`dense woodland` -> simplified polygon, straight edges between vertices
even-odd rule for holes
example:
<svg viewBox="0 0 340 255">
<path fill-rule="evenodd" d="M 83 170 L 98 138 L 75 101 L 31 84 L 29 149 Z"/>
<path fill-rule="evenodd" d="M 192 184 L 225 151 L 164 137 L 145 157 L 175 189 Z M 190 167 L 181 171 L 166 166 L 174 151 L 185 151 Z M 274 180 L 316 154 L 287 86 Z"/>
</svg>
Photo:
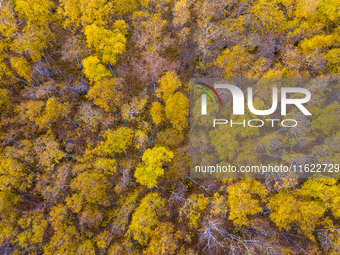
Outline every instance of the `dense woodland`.
<svg viewBox="0 0 340 255">
<path fill-rule="evenodd" d="M 340 182 L 336 179 L 283 179 L 277 178 L 255 179 L 190 179 L 189 144 L 189 82 L 192 77 L 237 78 L 340 78 L 340 0 L 334 0 L 132 0 L 0 0 L 0 142 L 0 254 L 212 254 L 340 254 Z M 332 100 L 324 100 L 323 107 L 315 111 L 310 126 L 315 138 L 304 138 L 300 129 L 292 134 L 286 131 L 262 141 L 262 145 L 270 150 L 284 150 L 291 136 L 296 138 L 289 145 L 299 151 L 299 146 L 313 145 L 322 164 L 332 161 L 339 163 L 340 123 L 337 87 L 330 91 L 319 85 L 317 95 L 333 94 Z M 221 152 L 244 163 L 255 159 L 254 147 L 250 142 L 241 145 L 239 152 L 233 151 L 233 147 L 220 147 Z M 299 159 L 299 155 L 285 155 L 288 159 L 292 157 Z M 324 117 L 331 112 L 332 118 Z"/>
</svg>

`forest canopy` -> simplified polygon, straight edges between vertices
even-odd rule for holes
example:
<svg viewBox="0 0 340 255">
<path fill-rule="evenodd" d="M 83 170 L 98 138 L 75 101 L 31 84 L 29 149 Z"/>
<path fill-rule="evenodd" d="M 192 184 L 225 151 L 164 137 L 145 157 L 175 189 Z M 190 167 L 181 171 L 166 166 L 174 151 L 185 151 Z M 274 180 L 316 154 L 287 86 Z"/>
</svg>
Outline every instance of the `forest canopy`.
<svg viewBox="0 0 340 255">
<path fill-rule="evenodd" d="M 142 0 L 0 0 L 0 254 L 211 254 L 340 254 L 340 184 L 338 179 L 327 178 L 309 179 L 266 178 L 262 179 L 194 179 L 190 177 L 189 141 L 190 135 L 189 110 L 189 86 L 191 78 L 311 78 L 340 79 L 340 0 Z M 300 152 L 301 146 L 314 145 L 313 155 L 324 163 L 340 163 L 339 87 L 326 88 L 321 85 L 315 89 L 323 105 L 314 115 L 308 127 L 314 138 L 305 137 L 301 128 L 292 133 L 285 131 L 238 145 L 239 132 L 222 134 L 231 141 L 228 147 L 221 145 L 219 139 L 214 140 L 214 150 L 222 155 L 225 161 L 232 159 L 236 162 L 256 162 L 254 143 L 269 154 L 291 148 L 292 153 L 282 155 L 292 162 L 308 160 Z M 269 89 L 263 86 L 258 91 Z"/>
</svg>

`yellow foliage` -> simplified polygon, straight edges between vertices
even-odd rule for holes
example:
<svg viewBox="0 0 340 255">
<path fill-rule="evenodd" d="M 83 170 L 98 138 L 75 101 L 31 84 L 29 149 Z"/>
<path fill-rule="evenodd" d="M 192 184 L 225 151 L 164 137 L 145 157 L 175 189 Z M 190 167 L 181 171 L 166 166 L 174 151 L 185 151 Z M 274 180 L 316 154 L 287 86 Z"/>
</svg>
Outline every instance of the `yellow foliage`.
<svg viewBox="0 0 340 255">
<path fill-rule="evenodd" d="M 123 95 L 121 91 L 118 86 L 118 81 L 114 79 L 113 78 L 109 79 L 106 78 L 98 81 L 89 89 L 88 94 L 89 99 L 92 99 L 94 104 L 95 104 L 104 109 L 108 112 L 112 111 L 117 108 L 116 107 L 121 105 L 123 97 Z"/>
<path fill-rule="evenodd" d="M 73 0 L 61 0 L 59 10 L 58 8 L 58 13 L 62 15 L 64 19 L 64 24 L 63 24 L 65 28 L 70 28 L 75 29 L 79 27 L 80 25 L 85 26 L 88 24 L 93 24 L 101 26 L 105 25 L 108 19 L 109 14 L 112 13 L 112 7 L 111 3 L 106 0 L 85 0 L 81 1 Z"/>
<path fill-rule="evenodd" d="M 45 109 L 44 110 L 42 114 L 38 117 L 37 117 L 35 122 L 42 128 L 58 120 L 59 118 L 68 114 L 70 110 L 69 108 L 69 104 L 67 103 L 63 103 L 59 102 L 59 98 L 52 97 L 47 100 Z M 34 113 L 36 113 L 36 109 Z"/>
<path fill-rule="evenodd" d="M 44 231 L 45 231 L 48 225 L 47 220 L 44 219 L 42 214 L 36 213 L 32 212 L 34 213 L 30 213 L 19 219 L 18 223 L 23 230 L 24 228 L 24 231 L 20 233 L 17 237 L 18 245 L 23 248 L 41 244 L 43 240 Z"/>
<path fill-rule="evenodd" d="M 150 241 L 150 245 L 148 247 L 144 252 L 144 254 L 152 255 L 165 254 L 175 254 L 176 250 L 178 247 L 178 241 L 181 236 L 181 232 L 175 232 L 174 228 L 172 224 L 167 222 L 168 223 L 162 223 L 155 229 L 151 239 Z"/>
<path fill-rule="evenodd" d="M 228 209 L 226 199 L 226 197 L 222 195 L 220 195 L 217 191 L 214 195 L 212 203 L 212 207 L 211 212 L 213 214 L 222 216 L 226 215 Z"/>
<path fill-rule="evenodd" d="M 29 64 L 25 58 L 23 57 L 12 57 L 10 61 L 11 63 L 12 68 L 16 70 L 18 74 L 29 82 L 31 82 L 31 79 L 32 71 Z"/>
<path fill-rule="evenodd" d="M 176 1 L 174 5 L 174 19 L 173 21 L 175 26 L 180 27 L 182 27 L 189 21 L 190 17 L 190 13 L 189 9 L 190 3 L 188 0 L 179 0 L 181 1 Z"/>
<path fill-rule="evenodd" d="M 145 149 L 148 143 L 148 138 L 147 134 L 143 131 L 141 130 L 137 130 L 135 133 L 134 142 L 135 140 L 135 147 L 140 150 Z"/>
<path fill-rule="evenodd" d="M 111 75 L 110 71 L 102 64 L 101 65 L 100 61 L 97 56 L 90 56 L 86 58 L 84 58 L 82 64 L 83 62 L 84 73 L 87 78 L 92 82 L 95 82 L 107 77 L 110 77 Z"/>
<path fill-rule="evenodd" d="M 71 188 L 79 193 L 87 202 L 95 204 L 98 203 L 105 205 L 108 205 L 109 202 L 106 190 L 109 186 L 107 182 L 107 178 L 104 174 L 100 172 L 95 170 L 90 170 L 92 172 L 86 171 L 80 174 L 75 178 L 71 184 Z"/>
<path fill-rule="evenodd" d="M 152 149 L 148 149 L 144 152 L 142 160 L 144 162 L 136 167 L 135 175 L 137 182 L 148 187 L 148 188 L 152 188 L 157 185 L 157 181 L 158 177 L 163 176 L 164 170 L 162 166 L 164 162 L 168 162 L 174 157 L 173 153 L 164 147 L 156 147 Z"/>
<path fill-rule="evenodd" d="M 31 186 L 29 179 L 33 177 L 32 176 L 32 175 L 25 172 L 25 166 L 17 160 L 10 157 L 6 156 L 6 154 L 2 154 L 0 157 L 0 191 L 11 190 L 12 188 L 14 189 L 18 189 L 24 191 Z"/>
<path fill-rule="evenodd" d="M 331 49 L 327 52 L 326 56 L 327 64 L 329 69 L 336 74 L 339 74 L 340 70 L 340 64 L 339 66 L 340 60 L 340 49 L 336 48 L 335 49 Z"/>
<path fill-rule="evenodd" d="M 184 94 L 180 92 L 176 92 L 176 93 L 168 98 L 166 102 L 165 112 L 167 117 L 176 128 L 180 130 L 184 129 L 187 124 L 187 117 L 189 113 L 188 109 L 190 105 L 189 100 Z"/>
<path fill-rule="evenodd" d="M 59 144 L 54 138 L 52 135 L 45 135 L 36 140 L 33 147 L 35 152 L 37 153 L 37 156 L 39 160 L 39 163 L 41 166 L 48 167 L 52 166 L 57 163 L 57 164 L 61 162 L 59 161 L 67 155 L 60 149 Z"/>
<path fill-rule="evenodd" d="M 169 99 L 174 93 L 176 89 L 180 87 L 182 84 L 175 72 L 171 72 L 169 71 L 158 80 L 159 85 L 160 84 L 159 88 L 156 89 L 157 94 L 165 101 Z"/>
<path fill-rule="evenodd" d="M 102 56 L 102 61 L 104 64 L 108 64 L 114 65 L 117 61 L 117 55 L 123 53 L 126 47 L 126 40 L 125 35 L 127 26 L 123 20 L 116 20 L 114 26 L 114 30 L 112 31 L 98 26 L 94 24 L 86 26 L 85 30 L 85 34 L 87 39 L 88 47 L 93 48 Z"/>
<path fill-rule="evenodd" d="M 120 15 L 126 14 L 130 13 L 136 9 L 140 3 L 140 1 L 136 0 L 114 0 L 113 6 L 114 4 L 114 10 Z"/>
<path fill-rule="evenodd" d="M 216 62 L 216 66 L 223 69 L 223 73 L 225 78 L 234 78 L 239 76 L 243 74 L 251 62 L 252 56 L 246 51 L 245 47 L 239 45 L 235 45 L 232 49 L 226 49 L 217 57 Z"/>
<path fill-rule="evenodd" d="M 239 226 L 243 226 L 248 224 L 247 216 L 255 214 L 261 212 L 261 208 L 259 204 L 260 201 L 253 196 L 255 195 L 259 195 L 263 196 L 266 192 L 264 187 L 257 181 L 253 179 L 249 180 L 251 181 L 239 182 L 229 186 L 227 192 L 228 190 L 228 196 L 227 203 L 230 210 L 229 215 L 229 219 L 232 220 L 235 225 Z"/>
<path fill-rule="evenodd" d="M 104 134 L 105 141 L 102 141 L 95 150 L 95 152 L 101 155 L 112 155 L 112 153 L 118 153 L 122 152 L 127 149 L 127 147 L 131 145 L 132 144 L 133 134 L 133 130 L 127 127 L 121 127 L 115 130 L 116 131 L 107 130 Z"/>
<path fill-rule="evenodd" d="M 281 229 L 283 228 L 287 230 L 291 229 L 295 225 L 300 228 L 303 233 L 309 237 L 313 239 L 312 230 L 314 230 L 318 221 L 324 214 L 326 210 L 326 206 L 322 202 L 318 201 L 308 200 L 304 201 L 299 198 L 294 192 L 289 193 L 286 191 L 280 191 L 278 194 L 269 199 L 268 209 L 274 210 L 270 215 L 271 220 Z"/>
<path fill-rule="evenodd" d="M 5 112 L 7 112 L 10 108 L 11 110 L 11 105 L 10 107 L 11 101 L 7 95 L 8 95 L 8 91 L 5 89 L 0 89 L 0 109 Z"/>
<path fill-rule="evenodd" d="M 135 121 L 139 120 L 141 118 L 137 115 L 141 115 L 140 114 L 144 108 L 147 102 L 148 97 L 147 96 L 143 96 L 139 98 L 138 97 L 134 97 L 129 103 L 125 103 L 122 107 L 122 116 L 124 120 L 128 120 Z"/>
<path fill-rule="evenodd" d="M 28 22 L 28 26 L 35 26 L 46 27 L 51 21 L 52 23 L 52 16 L 50 11 L 54 6 L 54 5 L 53 1 L 47 0 L 16 0 L 15 3 L 15 11 L 19 14 L 21 18 L 25 18 Z"/>
<path fill-rule="evenodd" d="M 141 49 L 145 50 L 148 52 L 154 52 L 161 51 L 164 46 L 169 43 L 169 39 L 163 32 L 166 25 L 166 20 L 163 20 L 160 13 L 157 13 L 145 11 L 137 11 L 133 13 L 132 20 L 136 30 L 135 34 L 137 46 Z"/>
<path fill-rule="evenodd" d="M 165 119 L 165 115 L 164 106 L 159 102 L 153 102 L 150 110 L 150 114 L 154 123 L 157 125 L 161 124 Z"/>
<path fill-rule="evenodd" d="M 202 212 L 205 210 L 209 202 L 209 198 L 206 197 L 205 198 L 203 194 L 196 195 L 198 194 L 193 194 L 188 198 L 180 209 L 179 213 L 181 217 L 185 217 L 188 218 L 189 224 L 188 222 L 189 227 L 193 228 L 197 228 L 201 217 Z"/>
<path fill-rule="evenodd" d="M 303 54 L 309 53 L 310 52 L 314 50 L 320 49 L 326 47 L 330 47 L 330 46 L 339 44 L 340 39 L 338 35 L 317 35 L 313 37 L 312 38 L 303 40 L 300 44 L 301 49 Z"/>
<path fill-rule="evenodd" d="M 32 122 L 36 122 L 36 118 L 39 117 L 42 111 L 45 104 L 43 101 L 28 101 L 30 102 L 25 102 L 20 105 L 19 108 L 19 113 L 22 119 L 24 120 L 28 120 Z"/>
<path fill-rule="evenodd" d="M 128 233 L 133 236 L 134 240 L 138 241 L 142 245 L 146 245 L 151 237 L 154 235 L 154 229 L 159 223 L 158 217 L 162 214 L 162 210 L 165 203 L 164 199 L 160 197 L 157 193 L 149 193 L 142 199 L 140 204 L 135 211 L 132 216 L 132 218 Z"/>
<path fill-rule="evenodd" d="M 16 20 L 14 14 L 13 7 L 12 9 L 11 1 L 3 1 L 1 2 L 0 25 L 0 30 L 2 34 L 3 37 L 11 37 L 17 31 L 17 27 Z"/>
<path fill-rule="evenodd" d="M 311 122 L 311 126 L 314 131 L 315 134 L 324 135 L 324 134 L 329 135 L 335 134 L 339 128 L 340 126 L 340 121 L 339 123 L 340 117 L 340 107 L 339 103 L 336 101 L 331 104 L 323 108 L 316 109 L 316 111 L 313 116 L 313 118 Z"/>
</svg>

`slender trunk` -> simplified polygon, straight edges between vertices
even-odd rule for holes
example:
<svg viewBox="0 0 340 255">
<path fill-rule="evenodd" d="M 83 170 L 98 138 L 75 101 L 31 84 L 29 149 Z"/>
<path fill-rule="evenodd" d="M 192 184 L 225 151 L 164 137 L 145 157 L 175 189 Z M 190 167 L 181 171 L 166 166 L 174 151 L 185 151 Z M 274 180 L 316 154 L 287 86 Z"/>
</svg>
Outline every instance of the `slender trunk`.
<svg viewBox="0 0 340 255">
<path fill-rule="evenodd" d="M 34 87 L 34 86 L 22 79 L 21 79 L 14 77 L 16 80 L 21 81 L 28 85 L 32 87 Z"/>
<path fill-rule="evenodd" d="M 129 157 L 128 156 L 125 150 L 123 150 L 129 162 L 130 163 Z"/>
<path fill-rule="evenodd" d="M 169 118 L 166 119 L 170 122 L 168 123 L 171 123 L 174 128 L 174 124 L 169 120 Z"/>
<path fill-rule="evenodd" d="M 185 68 L 188 68 L 189 67 L 188 62 L 188 56 L 189 58 L 187 48 L 187 43 L 185 39 L 184 43 L 185 47 L 185 57 L 186 55 L 185 60 Z"/>
<path fill-rule="evenodd" d="M 56 45 L 58 46 L 58 49 L 60 47 L 57 43 L 53 35 L 52 34 L 51 30 L 47 27 L 48 31 L 49 30 L 51 37 Z"/>
<path fill-rule="evenodd" d="M 113 71 L 111 66 L 109 62 L 108 65 L 108 66 L 117 83 L 120 87 L 123 93 L 123 95 L 125 99 L 125 100 L 128 104 L 128 101 L 125 95 L 123 88 L 119 82 L 118 81 L 116 77 L 114 72 Z"/>
<path fill-rule="evenodd" d="M 128 24 L 127 32 L 129 32 L 130 27 L 130 23 L 132 15 L 133 12 L 131 11 Z"/>
<path fill-rule="evenodd" d="M 53 46 L 48 39 L 48 43 L 51 47 L 55 55 L 57 55 Z"/>
<path fill-rule="evenodd" d="M 66 115 L 66 118 L 77 128 L 78 128 L 78 124 L 70 118 L 70 117 Z"/>
<path fill-rule="evenodd" d="M 154 91 L 156 96 L 159 101 L 160 101 L 160 99 L 157 94 L 155 84 L 156 86 L 156 82 L 154 80 L 154 78 L 152 82 L 153 82 Z"/>
</svg>

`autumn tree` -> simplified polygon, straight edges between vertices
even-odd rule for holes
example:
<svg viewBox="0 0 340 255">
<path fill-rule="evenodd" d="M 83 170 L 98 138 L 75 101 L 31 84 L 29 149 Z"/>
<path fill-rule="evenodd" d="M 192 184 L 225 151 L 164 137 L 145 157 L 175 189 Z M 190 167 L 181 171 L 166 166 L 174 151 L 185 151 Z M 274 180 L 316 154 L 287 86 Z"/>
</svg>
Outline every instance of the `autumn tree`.
<svg viewBox="0 0 340 255">
<path fill-rule="evenodd" d="M 195 49 L 197 53 L 196 64 L 196 68 L 206 75 L 207 69 L 212 66 L 219 51 L 225 42 L 228 38 L 225 30 L 218 22 L 214 22 L 214 20 L 218 20 L 222 18 L 224 14 L 223 11 L 224 6 L 222 1 L 202 1 L 195 3 L 193 14 L 194 12 L 196 15 L 196 25 L 194 28 L 194 35 Z"/>
<path fill-rule="evenodd" d="M 95 150 L 100 154 L 106 155 L 110 155 L 114 153 L 120 153 L 124 151 L 132 144 L 133 134 L 133 130 L 129 128 L 125 127 L 121 127 L 114 131 L 109 130 L 104 133 L 104 138 L 105 140 L 101 142 Z"/>
<path fill-rule="evenodd" d="M 20 227 L 20 228 L 24 230 L 17 236 L 17 240 L 19 247 L 23 248 L 27 248 L 29 247 L 38 251 L 42 245 L 43 237 L 45 231 L 48 226 L 48 223 L 46 219 L 44 219 L 44 215 L 41 213 L 32 212 L 19 219 L 18 223 Z"/>
<path fill-rule="evenodd" d="M 91 87 L 88 92 L 88 97 L 93 100 L 94 104 L 95 104 L 104 109 L 108 112 L 115 110 L 116 108 L 122 104 L 123 96 L 122 92 L 118 84 L 119 80 L 118 82 L 116 79 L 103 79 L 98 81 L 92 86 Z"/>
<path fill-rule="evenodd" d="M 15 5 L 14 10 L 18 13 L 21 18 L 25 18 L 27 22 L 29 27 L 32 26 L 46 27 L 52 20 L 51 10 L 54 6 L 54 2 L 47 0 L 42 1 L 32 0 L 25 1 L 20 0 L 16 1 L 15 0 Z"/>
<path fill-rule="evenodd" d="M 313 119 L 311 123 L 313 129 L 316 134 L 323 135 L 330 135 L 334 133 L 338 129 L 339 121 L 338 121 L 340 116 L 339 115 L 340 106 L 338 102 L 336 101 L 331 104 L 322 109 L 322 108 L 317 109 L 316 113 L 314 114 Z"/>
<path fill-rule="evenodd" d="M 160 85 L 157 89 L 156 91 L 159 96 L 165 101 L 167 101 L 175 92 L 182 84 L 175 72 L 167 72 L 166 74 L 161 77 L 158 81 L 158 82 Z"/>
<path fill-rule="evenodd" d="M 187 110 L 189 106 L 189 101 L 183 93 L 179 92 L 174 92 L 182 85 L 177 76 L 174 72 L 168 72 L 161 77 L 158 81 L 160 85 L 156 92 L 165 103 L 165 108 L 158 102 L 154 102 L 150 111 L 150 113 L 155 123 L 156 124 L 160 124 L 164 118 L 166 116 L 175 128 L 181 130 L 185 127 L 187 120 Z"/>
<path fill-rule="evenodd" d="M 33 148 L 37 156 L 38 161 L 41 166 L 46 168 L 51 167 L 55 164 L 61 163 L 60 162 L 60 160 L 66 156 L 66 153 L 61 150 L 59 143 L 54 139 L 53 134 L 49 134 L 44 136 L 43 136 L 36 140 L 34 146 L 33 144 Z"/>
<path fill-rule="evenodd" d="M 161 124 L 165 119 L 165 110 L 163 106 L 160 102 L 153 102 L 150 110 L 150 114 L 152 117 L 153 122 L 157 125 Z"/>
<path fill-rule="evenodd" d="M 3 1 L 2 4 L 1 12 L 0 17 L 1 15 L 0 24 L 0 29 L 2 32 L 2 36 L 3 38 L 0 44 L 1 46 L 1 50 L 8 50 L 8 43 L 12 41 L 10 38 L 17 32 L 17 22 L 13 8 L 13 3 L 9 1 Z"/>
<path fill-rule="evenodd" d="M 25 79 L 29 84 L 31 81 L 31 79 L 32 71 L 29 64 L 25 58 L 23 57 L 12 57 L 10 61 L 11 63 L 12 68 L 16 70 L 19 76 L 20 76 Z"/>
<path fill-rule="evenodd" d="M 113 31 L 98 26 L 94 24 L 86 26 L 85 30 L 85 34 L 87 39 L 88 47 L 90 48 L 94 48 L 100 55 L 103 63 L 112 65 L 116 64 L 117 60 L 117 55 L 123 53 L 126 48 L 126 40 L 125 36 L 126 32 L 126 26 L 127 26 L 123 20 L 116 20 L 113 27 Z"/>
<path fill-rule="evenodd" d="M 134 35 L 138 48 L 146 51 L 150 53 L 157 53 L 162 50 L 164 46 L 169 43 L 169 38 L 165 35 L 164 30 L 166 23 L 162 18 L 160 13 L 154 13 L 147 11 L 146 12 L 142 11 L 138 11 L 133 13 L 132 22 L 135 27 L 134 31 Z"/>
<path fill-rule="evenodd" d="M 104 78 L 109 77 L 112 75 L 106 66 L 100 63 L 100 61 L 97 56 L 90 56 L 86 58 L 84 58 L 82 64 L 83 64 L 84 72 L 85 76 L 92 82 L 96 82 Z"/>
<path fill-rule="evenodd" d="M 101 203 L 99 204 L 108 205 L 108 198 L 106 194 L 105 190 L 110 187 L 109 183 L 107 181 L 107 177 L 101 172 L 97 170 L 85 171 L 77 176 L 73 181 L 70 187 L 77 192 L 71 197 L 67 200 L 69 205 L 75 212 L 79 212 L 81 207 L 82 203 L 86 202 L 94 204 Z"/>
<path fill-rule="evenodd" d="M 187 219 L 189 227 L 193 229 L 197 228 L 204 211 L 207 207 L 209 202 L 209 199 L 202 194 L 193 194 L 188 198 L 186 199 L 184 203 L 181 207 L 179 212 L 179 216 L 180 214 L 182 220 Z"/>
<path fill-rule="evenodd" d="M 8 112 L 11 107 L 11 101 L 9 97 L 8 96 L 8 91 L 5 89 L 0 89 L 0 109 L 4 112 Z"/>
<path fill-rule="evenodd" d="M 163 209 L 165 201 L 156 193 L 149 193 L 143 198 L 133 214 L 131 222 L 128 233 L 133 236 L 134 240 L 138 241 L 142 245 L 146 245 L 150 239 L 154 234 L 154 229 L 159 223 L 158 219 L 163 213 Z"/>
<path fill-rule="evenodd" d="M 251 180 L 243 182 L 236 183 L 228 187 L 228 197 L 227 204 L 230 209 L 229 215 L 229 219 L 233 221 L 234 224 L 238 226 L 247 225 L 248 220 L 246 216 L 255 214 L 261 212 L 261 207 L 258 199 L 252 197 L 252 194 L 256 194 L 262 197 L 265 196 L 266 192 L 265 188 L 257 181 L 251 178 Z"/>
<path fill-rule="evenodd" d="M 89 103 L 83 103 L 80 107 L 78 113 L 76 117 L 77 121 L 79 120 L 81 122 L 80 124 L 84 123 L 84 127 L 89 128 L 93 133 L 100 125 L 101 124 L 107 128 L 108 128 L 108 124 L 111 122 L 110 118 L 105 119 L 102 111 L 93 106 Z"/>
<path fill-rule="evenodd" d="M 175 232 L 173 225 L 170 223 L 161 223 L 154 231 L 154 235 L 151 237 L 150 244 L 146 251 L 147 254 L 175 254 L 178 247 L 179 239 L 181 237 L 181 233 L 179 231 Z"/>
<path fill-rule="evenodd" d="M 302 1 L 290 0 L 285 1 L 163 0 L 79 0 L 0 0 L 0 254 L 134 254 L 340 254 L 340 226 L 339 185 L 337 167 L 340 161 L 339 102 L 339 11 L 339 0 Z M 313 116 L 304 116 L 296 107 L 285 116 L 298 122 L 296 127 L 290 128 L 280 125 L 281 117 L 279 110 L 270 116 L 257 117 L 246 110 L 244 115 L 231 117 L 231 94 L 220 92 L 228 98 L 221 104 L 207 96 L 208 115 L 201 115 L 201 90 L 190 91 L 195 96 L 192 120 L 200 129 L 188 129 L 190 75 L 195 78 L 236 78 L 234 84 L 244 91 L 248 78 L 265 78 L 253 84 L 253 101 L 255 109 L 265 109 L 272 101 L 272 88 L 305 86 L 313 95 L 307 107 Z M 303 178 L 282 178 L 271 172 L 264 174 L 261 179 L 235 179 L 237 172 L 227 176 L 223 173 L 213 174 L 207 179 L 195 179 L 189 175 L 190 164 L 199 165 L 243 165 L 260 166 L 264 161 L 273 165 L 304 165 L 310 172 Z M 215 113 L 220 110 L 226 113 L 225 118 L 239 123 L 235 126 L 219 125 L 209 132 L 200 127 L 212 123 Z M 240 125 L 244 120 L 260 118 L 267 127 L 255 128 Z M 313 173 L 311 164 L 329 164 L 335 172 Z M 293 84 L 293 79 L 272 80 L 271 78 L 304 78 L 302 83 Z M 271 128 L 269 118 L 280 119 Z"/>
<path fill-rule="evenodd" d="M 125 121 L 138 121 L 142 120 L 141 116 L 140 116 L 147 102 L 148 97 L 146 96 L 141 96 L 140 98 L 136 97 L 135 97 L 129 102 L 124 103 L 121 108 L 122 108 L 122 116 Z"/>
<path fill-rule="evenodd" d="M 48 244 L 44 248 L 44 253 L 49 254 L 53 254 L 57 252 L 60 253 L 68 253 L 72 252 L 75 253 L 77 249 L 77 242 L 81 242 L 81 234 L 77 231 L 70 218 L 67 211 L 67 207 L 63 204 L 57 204 L 50 209 L 48 221 L 51 225 L 54 231 L 53 235 L 50 240 Z"/>
<path fill-rule="evenodd" d="M 319 220 L 324 214 L 326 210 L 326 205 L 318 201 L 313 201 L 307 197 L 304 199 L 298 196 L 298 192 L 293 192 L 281 191 L 270 199 L 269 198 L 268 209 L 274 210 L 270 215 L 270 217 L 276 225 L 281 229 L 285 229 L 287 230 L 295 226 L 299 228 L 301 232 L 310 237 L 312 237 L 312 231 L 316 226 Z"/>
<path fill-rule="evenodd" d="M 21 162 L 14 158 L 10 157 L 3 151 L 0 160 L 0 191 L 4 191 L 8 190 L 9 191 L 12 189 L 16 189 L 24 191 L 32 185 L 33 175 L 29 171 L 25 170 L 25 165 Z"/>
<path fill-rule="evenodd" d="M 80 2 L 72 0 L 60 0 L 60 6 L 57 11 L 63 16 L 64 20 L 64 27 L 67 28 L 76 29 L 80 26 L 84 27 L 88 24 L 95 24 L 101 26 L 105 25 L 109 18 L 109 16 L 112 12 L 112 5 L 106 0 L 88 0 Z"/>
<path fill-rule="evenodd" d="M 189 101 L 187 97 L 182 93 L 181 92 L 177 92 L 169 98 L 166 102 L 165 112 L 170 121 L 177 129 L 181 130 L 186 126 L 187 122 L 187 118 L 189 105 Z"/>
<path fill-rule="evenodd" d="M 144 153 L 142 159 L 143 163 L 139 164 L 136 168 L 135 175 L 137 182 L 148 187 L 148 188 L 152 188 L 157 185 L 157 178 L 163 176 L 164 170 L 162 167 L 165 162 L 169 162 L 173 157 L 173 153 L 164 147 L 156 147 L 151 149 L 147 149 Z"/>
<path fill-rule="evenodd" d="M 69 106 L 67 103 L 63 103 L 58 100 L 58 98 L 52 97 L 47 100 L 47 101 L 45 105 L 45 108 L 39 117 L 36 118 L 36 124 L 37 124 L 42 128 L 47 126 L 52 123 L 57 121 L 60 117 L 66 117 L 69 112 Z"/>
<path fill-rule="evenodd" d="M 204 246 L 203 250 L 209 254 L 214 254 L 220 252 L 221 250 L 226 248 L 226 241 L 228 234 L 228 232 L 223 229 L 222 221 L 218 219 L 214 219 L 213 218 L 209 219 L 205 219 L 203 227 L 199 230 L 200 238 L 199 242 L 204 245 Z"/>
<path fill-rule="evenodd" d="M 184 44 L 185 52 L 185 67 L 188 67 L 189 56 L 188 53 L 188 43 L 187 43 L 189 35 L 190 29 L 188 24 L 190 21 L 190 14 L 191 16 L 190 9 L 191 4 L 190 0 L 182 0 L 180 1 L 176 1 L 174 5 L 173 12 L 174 16 L 173 21 L 174 28 L 179 32 L 175 34 L 177 34 L 179 38 L 179 41 Z"/>
</svg>

